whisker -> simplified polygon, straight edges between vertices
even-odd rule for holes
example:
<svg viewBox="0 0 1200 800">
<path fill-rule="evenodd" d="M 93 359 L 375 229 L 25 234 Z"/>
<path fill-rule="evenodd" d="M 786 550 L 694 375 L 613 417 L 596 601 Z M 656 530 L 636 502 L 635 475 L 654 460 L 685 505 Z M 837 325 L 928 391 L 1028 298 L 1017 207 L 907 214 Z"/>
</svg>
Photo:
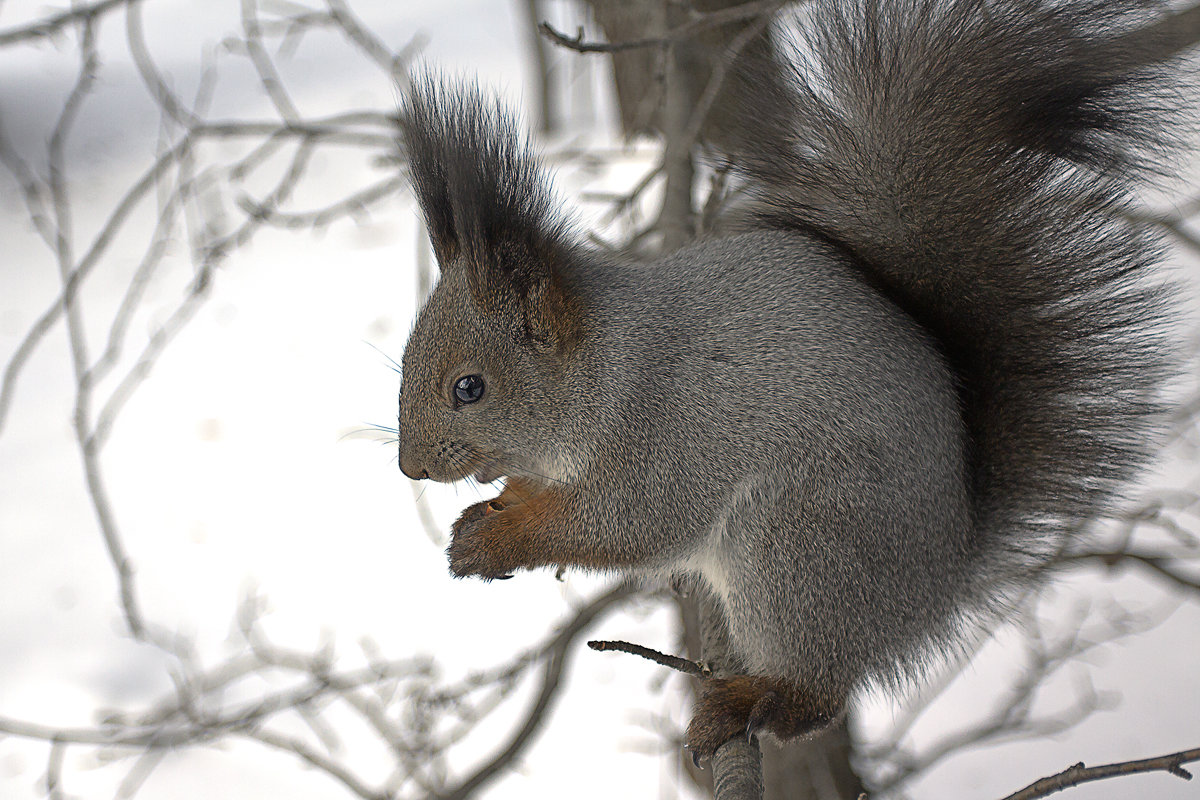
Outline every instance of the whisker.
<svg viewBox="0 0 1200 800">
<path fill-rule="evenodd" d="M 569 485 L 569 482 L 535 472 L 504 459 L 497 459 L 496 463 L 506 468 L 506 472 L 513 473 L 523 477 L 535 478 L 550 483 L 554 483 L 562 485 Z"/>
<path fill-rule="evenodd" d="M 481 501 L 485 499 L 482 491 L 481 490 L 479 482 L 469 475 L 465 480 L 466 485 L 470 486 Z"/>
<path fill-rule="evenodd" d="M 342 441 L 348 438 L 362 438 L 366 435 L 370 435 L 374 437 L 381 433 L 392 435 L 390 441 L 399 442 L 398 434 L 398 430 L 368 423 L 365 423 L 367 427 L 353 429 L 344 433 L 338 437 L 337 441 Z M 374 441 L 379 441 L 379 438 L 373 438 Z"/>
<path fill-rule="evenodd" d="M 400 363 L 396 362 L 393 358 L 369 341 L 363 340 L 363 343 L 375 350 L 378 353 L 389 362 L 389 366 L 397 375 L 402 375 L 402 367 Z"/>
</svg>

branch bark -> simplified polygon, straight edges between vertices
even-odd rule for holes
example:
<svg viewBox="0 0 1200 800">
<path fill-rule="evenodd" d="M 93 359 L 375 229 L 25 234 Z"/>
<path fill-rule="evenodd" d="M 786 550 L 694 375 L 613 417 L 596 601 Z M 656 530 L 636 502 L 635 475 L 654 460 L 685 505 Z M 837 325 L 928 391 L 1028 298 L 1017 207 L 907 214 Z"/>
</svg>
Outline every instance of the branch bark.
<svg viewBox="0 0 1200 800">
<path fill-rule="evenodd" d="M 719 748 L 711 761 L 714 784 L 714 800 L 762 800 L 764 789 L 761 765 L 761 752 L 756 738 L 743 737 L 732 740 Z M 705 591 L 699 601 L 701 644 L 703 659 L 717 676 L 744 672 L 743 667 L 731 649 L 726 624 L 714 598 Z"/>
</svg>

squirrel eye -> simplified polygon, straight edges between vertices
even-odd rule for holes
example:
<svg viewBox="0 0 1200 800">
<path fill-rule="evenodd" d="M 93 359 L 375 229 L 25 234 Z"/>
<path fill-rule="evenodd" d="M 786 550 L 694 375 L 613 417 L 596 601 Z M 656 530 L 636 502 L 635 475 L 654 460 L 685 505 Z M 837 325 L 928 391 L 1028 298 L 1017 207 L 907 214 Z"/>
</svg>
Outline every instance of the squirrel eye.
<svg viewBox="0 0 1200 800">
<path fill-rule="evenodd" d="M 481 376 L 477 375 L 469 375 L 461 378 L 454 384 L 454 394 L 458 401 L 464 404 L 474 403 L 480 399 L 484 390 L 484 382 Z"/>
</svg>

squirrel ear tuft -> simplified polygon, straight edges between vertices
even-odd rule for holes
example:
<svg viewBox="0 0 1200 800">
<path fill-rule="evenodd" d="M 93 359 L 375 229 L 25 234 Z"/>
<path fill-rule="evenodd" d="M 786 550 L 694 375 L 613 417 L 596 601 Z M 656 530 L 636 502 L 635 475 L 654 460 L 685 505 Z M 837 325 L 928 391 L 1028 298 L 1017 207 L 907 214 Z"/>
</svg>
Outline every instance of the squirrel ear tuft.
<svg viewBox="0 0 1200 800">
<path fill-rule="evenodd" d="M 570 249 L 566 226 L 555 212 L 553 200 L 540 166 L 529 145 L 512 118 L 495 98 L 486 98 L 477 86 L 427 73 L 416 78 L 405 94 L 400 116 L 400 130 L 414 190 L 421 207 L 441 270 L 465 269 L 474 299 L 486 313 L 508 309 L 523 314 L 530 337 L 538 342 L 566 342 L 572 340 L 579 321 L 571 316 L 573 307 L 558 275 Z"/>
</svg>

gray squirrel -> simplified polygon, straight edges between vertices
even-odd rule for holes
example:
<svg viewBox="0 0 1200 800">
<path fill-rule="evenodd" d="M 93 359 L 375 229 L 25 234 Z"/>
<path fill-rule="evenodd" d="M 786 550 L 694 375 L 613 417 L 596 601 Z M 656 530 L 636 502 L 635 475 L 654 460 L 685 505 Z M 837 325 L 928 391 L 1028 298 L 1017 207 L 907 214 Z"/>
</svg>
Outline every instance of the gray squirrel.
<svg viewBox="0 0 1200 800">
<path fill-rule="evenodd" d="M 743 673 L 705 682 L 687 732 L 688 749 L 704 758 L 731 738 L 765 730 L 783 739 L 807 734 L 840 717 L 857 687 L 909 681 L 1040 573 L 1049 553 L 1084 522 L 1111 509 L 1154 450 L 1162 384 L 1173 374 L 1172 291 L 1155 271 L 1161 247 L 1126 216 L 1130 191 L 1170 138 L 1161 80 L 1113 43 L 1152 14 L 1143 3 L 1069 0 L 813 0 L 789 34 L 800 42 L 786 81 L 765 81 L 753 62 L 734 65 L 727 118 L 746 121 L 723 132 L 714 159 L 740 177 L 754 202 L 743 231 L 697 242 L 646 265 L 583 245 L 565 224 L 535 156 L 511 116 L 477 89 L 433 76 L 417 80 L 405 98 L 400 127 L 413 184 L 440 268 L 440 279 L 415 323 L 403 357 L 399 415 L 400 467 L 410 478 L 506 482 L 500 497 L 470 506 L 455 524 L 447 555 L 453 575 L 496 579 L 543 565 L 696 579 L 716 597 Z"/>
</svg>

